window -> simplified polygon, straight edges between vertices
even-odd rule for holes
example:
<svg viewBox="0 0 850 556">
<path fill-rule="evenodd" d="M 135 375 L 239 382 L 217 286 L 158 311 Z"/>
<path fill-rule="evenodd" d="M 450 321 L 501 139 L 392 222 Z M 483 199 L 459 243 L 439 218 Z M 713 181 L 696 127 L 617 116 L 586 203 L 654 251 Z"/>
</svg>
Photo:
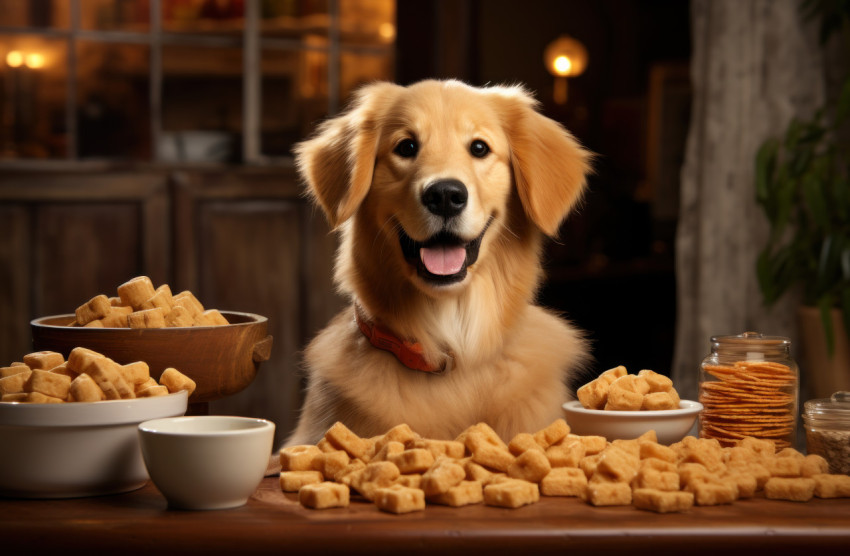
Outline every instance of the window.
<svg viewBox="0 0 850 556">
<path fill-rule="evenodd" d="M 289 155 L 292 144 L 307 134 L 319 120 L 337 111 L 354 88 L 367 81 L 393 78 L 395 31 L 395 0 L 0 0 L 0 163 L 18 160 L 81 160 L 100 159 L 174 163 L 266 163 Z"/>
</svg>

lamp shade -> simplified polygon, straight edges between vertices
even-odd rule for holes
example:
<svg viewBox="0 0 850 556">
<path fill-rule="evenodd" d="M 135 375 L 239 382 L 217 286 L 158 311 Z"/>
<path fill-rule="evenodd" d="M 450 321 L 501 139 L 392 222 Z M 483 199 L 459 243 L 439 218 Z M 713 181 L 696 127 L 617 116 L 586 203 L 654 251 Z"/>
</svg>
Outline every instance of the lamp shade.
<svg viewBox="0 0 850 556">
<path fill-rule="evenodd" d="M 552 75 L 560 77 L 572 77 L 577 76 L 583 73 L 588 63 L 588 54 L 584 45 L 577 40 L 567 35 L 561 35 L 547 46 L 544 52 L 544 63 L 547 69 Z"/>
</svg>

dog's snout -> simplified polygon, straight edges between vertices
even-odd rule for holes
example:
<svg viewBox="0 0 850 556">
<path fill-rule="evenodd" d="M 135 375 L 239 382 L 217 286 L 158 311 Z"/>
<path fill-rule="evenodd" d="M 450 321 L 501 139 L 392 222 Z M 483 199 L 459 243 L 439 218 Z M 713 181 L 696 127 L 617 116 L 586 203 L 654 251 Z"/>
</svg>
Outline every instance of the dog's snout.
<svg viewBox="0 0 850 556">
<path fill-rule="evenodd" d="M 455 216 L 462 212 L 466 205 L 468 198 L 468 191 L 464 184 L 457 180 L 449 179 L 435 182 L 426 188 L 423 193 L 421 199 L 423 205 L 433 214 L 446 218 Z"/>
</svg>

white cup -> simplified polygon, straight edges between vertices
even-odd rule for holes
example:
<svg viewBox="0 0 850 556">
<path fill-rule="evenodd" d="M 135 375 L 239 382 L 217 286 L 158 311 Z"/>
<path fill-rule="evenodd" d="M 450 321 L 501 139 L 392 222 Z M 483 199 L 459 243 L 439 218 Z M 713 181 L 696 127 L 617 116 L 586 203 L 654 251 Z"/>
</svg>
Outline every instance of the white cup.
<svg viewBox="0 0 850 556">
<path fill-rule="evenodd" d="M 234 508 L 245 504 L 256 489 L 264 476 L 272 449 L 275 426 L 272 422 L 261 419 L 231 416 L 187 416 L 144 421 L 138 428 L 143 458 L 151 479 L 169 503 L 169 507 L 177 509 L 204 510 Z"/>
</svg>

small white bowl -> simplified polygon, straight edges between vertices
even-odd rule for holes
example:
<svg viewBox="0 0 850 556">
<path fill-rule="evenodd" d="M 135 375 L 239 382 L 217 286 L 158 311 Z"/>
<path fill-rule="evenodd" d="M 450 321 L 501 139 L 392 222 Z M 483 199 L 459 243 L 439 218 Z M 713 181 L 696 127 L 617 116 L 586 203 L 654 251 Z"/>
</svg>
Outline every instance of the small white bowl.
<svg viewBox="0 0 850 556">
<path fill-rule="evenodd" d="M 271 455 L 275 425 L 268 420 L 233 416 L 194 416 L 152 420 L 140 424 L 138 428 L 143 457 L 151 479 L 166 499 L 170 508 L 194 510 L 226 509 L 244 505 L 262 480 Z"/>
<path fill-rule="evenodd" d="M 150 419 L 183 415 L 187 408 L 187 393 L 183 391 L 175 394 L 148 398 L 55 404 L 36 404 L 0 402 L 0 445 L 2 449 L 0 460 L 0 496 L 29 498 L 64 498 L 111 494 L 130 491 L 142 487 L 148 479 L 139 445 L 137 429 L 139 423 Z"/>
<path fill-rule="evenodd" d="M 682 440 L 690 431 L 703 407 L 701 403 L 694 401 L 680 400 L 680 409 L 648 411 L 617 411 L 585 409 L 578 400 L 563 404 L 566 420 L 570 427 L 572 433 L 584 436 L 592 435 L 603 436 L 609 441 L 617 439 L 634 439 L 650 430 L 655 430 L 659 443 L 669 445 Z"/>
</svg>

